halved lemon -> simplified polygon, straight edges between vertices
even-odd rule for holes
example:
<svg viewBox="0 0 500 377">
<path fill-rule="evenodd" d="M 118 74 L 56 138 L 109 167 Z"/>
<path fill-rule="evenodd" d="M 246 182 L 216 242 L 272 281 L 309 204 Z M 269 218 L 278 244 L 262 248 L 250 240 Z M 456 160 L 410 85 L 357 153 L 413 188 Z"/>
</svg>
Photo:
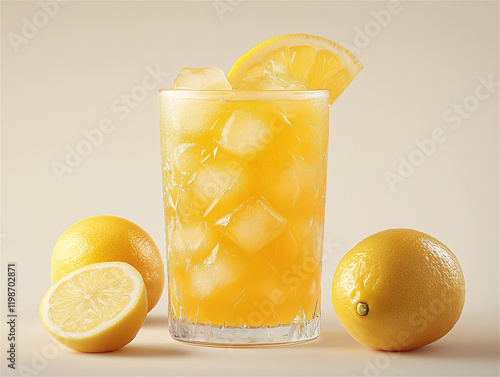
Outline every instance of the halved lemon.
<svg viewBox="0 0 500 377">
<path fill-rule="evenodd" d="M 313 89 L 330 89 L 330 103 L 332 104 L 364 67 L 353 54 L 337 43 L 321 37 L 303 34 L 289 34 L 270 39 L 256 46 L 240 57 L 233 66 L 228 74 L 227 79 L 233 86 L 244 79 L 247 72 L 253 72 L 260 66 L 264 66 L 270 61 L 277 63 L 285 68 L 288 73 L 294 77 L 306 81 Z"/>
<path fill-rule="evenodd" d="M 132 341 L 143 324 L 146 318 L 148 307 L 145 287 L 141 274 L 131 265 L 121 262 L 104 262 L 89 265 L 75 270 L 53 284 L 42 300 L 39 313 L 43 324 L 50 334 L 60 342 L 70 348 L 82 352 L 103 352 L 112 351 L 120 348 Z"/>
</svg>

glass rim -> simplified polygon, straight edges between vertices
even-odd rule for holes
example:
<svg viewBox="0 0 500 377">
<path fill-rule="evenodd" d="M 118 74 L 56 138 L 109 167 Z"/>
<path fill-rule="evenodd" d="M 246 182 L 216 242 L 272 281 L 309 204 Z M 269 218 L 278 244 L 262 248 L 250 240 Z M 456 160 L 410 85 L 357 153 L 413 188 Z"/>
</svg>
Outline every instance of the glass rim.
<svg viewBox="0 0 500 377">
<path fill-rule="evenodd" d="M 200 90 L 184 89 L 162 88 L 158 90 L 159 96 L 165 96 L 183 99 L 203 99 L 226 100 L 270 100 L 274 99 L 278 100 L 283 99 L 305 100 L 310 99 L 329 99 L 330 95 L 330 91 L 326 89 L 302 90 Z"/>
</svg>

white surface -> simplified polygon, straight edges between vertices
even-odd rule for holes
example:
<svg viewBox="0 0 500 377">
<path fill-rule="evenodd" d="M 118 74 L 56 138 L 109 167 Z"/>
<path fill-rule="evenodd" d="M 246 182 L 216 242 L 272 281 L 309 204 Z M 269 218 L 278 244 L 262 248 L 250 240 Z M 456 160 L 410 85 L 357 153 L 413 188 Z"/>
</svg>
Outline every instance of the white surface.
<svg viewBox="0 0 500 377">
<path fill-rule="evenodd" d="M 57 239 L 67 227 L 81 218 L 101 214 L 122 216 L 144 227 L 165 251 L 165 241 L 162 208 L 157 87 L 170 87 L 182 67 L 219 66 L 227 73 L 233 62 L 251 47 L 276 35 L 301 32 L 319 35 L 351 46 L 366 68 L 332 107 L 328 180 L 325 256 L 323 275 L 323 334 L 320 340 L 298 348 L 239 350 L 201 349 L 178 344 L 169 339 L 164 318 L 166 294 L 135 341 L 121 352 L 103 355 L 81 355 L 63 349 L 38 375 L 245 374 L 314 374 L 363 375 L 365 364 L 393 354 L 377 353 L 360 346 L 342 330 L 332 311 L 330 287 L 334 269 L 344 253 L 366 236 L 386 228 L 407 227 L 429 233 L 445 243 L 460 258 L 467 286 L 465 310 L 456 328 L 438 344 L 400 355 L 378 374 L 382 375 L 498 375 L 499 278 L 498 163 L 499 138 L 498 87 L 485 88 L 483 81 L 499 81 L 499 2 L 460 1 L 452 2 L 350 2 L 175 2 L 105 1 L 71 2 L 62 6 L 17 52 L 9 41 L 9 33 L 21 34 L 25 17 L 30 20 L 42 10 L 38 2 L 1 2 L 1 133 L 1 247 L 2 356 L 6 349 L 4 309 L 7 261 L 18 262 L 18 302 L 20 339 L 18 363 L 30 365 L 32 352 L 40 352 L 50 340 L 34 314 L 50 282 L 50 254 Z M 392 191 L 383 174 L 397 172 L 400 159 L 418 155 L 417 142 L 435 136 L 434 148 Z M 69 149 L 75 149 L 99 126 L 102 139 L 59 180 L 52 164 L 65 162 Z M 465 102 L 474 109 L 464 116 L 450 119 L 454 106 Z M 384 21 L 376 21 L 390 10 L 392 15 Z M 227 4 L 224 13 L 213 5 Z M 371 37 L 360 38 L 361 32 L 369 32 Z M 481 100 L 474 100 L 478 86 Z"/>
<path fill-rule="evenodd" d="M 318 339 L 308 344 L 286 347 L 241 349 L 223 348 L 210 348 L 189 345 L 172 340 L 167 330 L 166 312 L 157 311 L 150 316 L 134 341 L 120 351 L 102 354 L 82 354 L 57 345 L 45 331 L 40 331 L 41 325 L 35 313 L 28 313 L 19 319 L 22 369 L 18 370 L 42 376 L 178 376 L 206 375 L 211 376 L 262 375 L 297 376 L 301 375 L 336 376 L 469 376 L 498 375 L 498 339 L 486 325 L 461 322 L 448 336 L 433 344 L 411 352 L 397 353 L 374 351 L 359 344 L 337 326 L 327 326 Z M 322 322 L 333 322 L 329 317 Z"/>
</svg>

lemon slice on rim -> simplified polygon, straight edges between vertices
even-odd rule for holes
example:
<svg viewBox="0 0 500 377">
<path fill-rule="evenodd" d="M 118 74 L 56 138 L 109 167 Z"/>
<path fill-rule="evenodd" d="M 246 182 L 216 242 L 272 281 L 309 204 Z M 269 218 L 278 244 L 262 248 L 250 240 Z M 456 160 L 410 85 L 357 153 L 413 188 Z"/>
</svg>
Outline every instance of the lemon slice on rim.
<svg viewBox="0 0 500 377">
<path fill-rule="evenodd" d="M 141 274 L 131 265 L 121 262 L 104 262 L 89 265 L 75 270 L 62 278 L 49 288 L 41 303 L 40 310 L 40 316 L 43 324 L 50 334 L 60 342 L 70 348 L 82 352 L 103 352 L 112 351 L 120 348 L 132 341 L 145 321 L 147 313 L 147 303 L 146 290 Z"/>
<path fill-rule="evenodd" d="M 314 89 L 330 89 L 330 105 L 334 102 L 364 67 L 355 56 L 339 44 L 321 37 L 303 34 L 289 34 L 270 39 L 254 47 L 238 59 L 229 72 L 227 79 L 233 86 L 244 79 L 247 73 L 253 71 L 260 66 L 265 66 L 268 61 L 275 62 L 284 67 L 289 74 L 299 79 L 304 80 Z"/>
</svg>

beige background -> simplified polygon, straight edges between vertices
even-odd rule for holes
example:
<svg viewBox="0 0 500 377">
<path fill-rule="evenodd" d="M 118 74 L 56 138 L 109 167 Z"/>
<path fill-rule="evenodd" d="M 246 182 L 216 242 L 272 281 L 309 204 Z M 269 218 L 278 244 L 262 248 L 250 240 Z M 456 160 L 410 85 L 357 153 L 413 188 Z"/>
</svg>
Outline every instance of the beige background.
<svg viewBox="0 0 500 377">
<path fill-rule="evenodd" d="M 499 272 L 498 85 L 487 90 L 480 82 L 499 79 L 499 2 L 462 1 L 454 2 L 290 2 L 211 1 L 205 2 L 73 2 L 48 9 L 53 15 L 45 16 L 39 2 L 1 1 L 1 202 L 2 372 L 8 374 L 5 364 L 5 273 L 7 261 L 18 262 L 19 364 L 41 375 L 285 374 L 355 375 L 498 375 Z M 332 107 L 323 292 L 323 332 L 320 340 L 301 347 L 253 350 L 224 350 L 189 347 L 173 342 L 167 334 L 165 294 L 134 342 L 120 352 L 107 355 L 84 355 L 55 347 L 37 319 L 36 309 L 50 282 L 50 255 L 57 238 L 70 225 L 81 218 L 102 213 L 131 219 L 149 232 L 163 251 L 165 247 L 162 207 L 156 84 L 168 88 L 181 67 L 219 66 L 227 73 L 233 62 L 249 48 L 271 37 L 294 32 L 315 34 L 349 45 L 367 68 Z M 467 299 L 462 317 L 453 331 L 438 343 L 411 353 L 399 354 L 376 353 L 351 340 L 334 316 L 330 298 L 332 274 L 341 256 L 363 238 L 381 229 L 405 226 L 427 232 L 447 244 L 459 257 L 467 282 Z M 85 139 L 83 131 L 89 132 L 108 118 L 115 128 L 59 179 L 53 168 L 55 163 L 65 164 L 68 148 L 76 149 Z M 385 176 L 397 173 L 401 158 L 420 164 L 391 188 Z M 423 158 L 415 142 L 439 135 L 435 150 Z M 149 69 L 162 71 L 157 80 L 145 82 L 149 89 L 140 89 Z M 26 39 L 20 42 L 26 20 L 39 24 Z M 130 93 L 132 98 L 127 115 L 119 103 Z M 454 115 L 454 104 L 463 104 L 466 113 Z"/>
</svg>

